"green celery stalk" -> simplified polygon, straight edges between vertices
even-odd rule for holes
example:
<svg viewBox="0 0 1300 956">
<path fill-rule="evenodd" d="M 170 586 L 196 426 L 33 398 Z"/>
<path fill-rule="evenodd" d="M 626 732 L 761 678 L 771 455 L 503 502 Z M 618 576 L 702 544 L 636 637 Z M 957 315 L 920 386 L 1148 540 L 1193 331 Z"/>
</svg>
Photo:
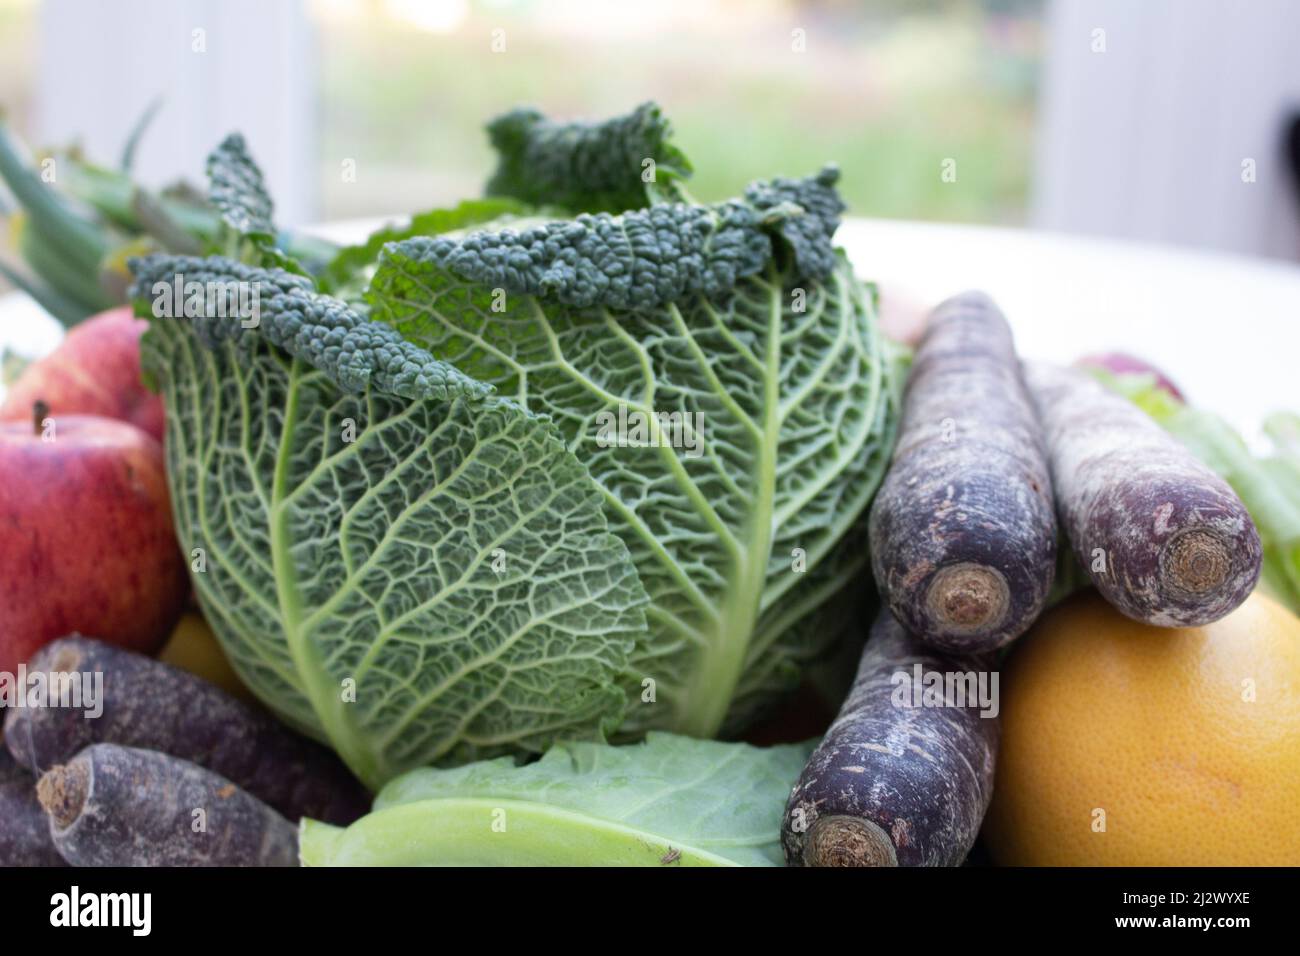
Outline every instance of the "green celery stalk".
<svg viewBox="0 0 1300 956">
<path fill-rule="evenodd" d="M 71 263 L 93 274 L 97 272 L 100 261 L 109 246 L 109 241 L 102 227 L 82 216 L 62 194 L 40 179 L 36 172 L 22 159 L 16 144 L 4 123 L 0 121 L 0 176 L 26 211 L 30 220 L 28 229 L 39 229 Z"/>
<path fill-rule="evenodd" d="M 84 161 L 76 156 L 61 155 L 57 158 L 60 165 L 59 185 L 66 193 L 96 210 L 99 214 L 119 227 L 130 232 L 138 232 L 141 227 L 132 204 L 134 185 L 128 177 L 114 170 L 106 169 Z"/>
<path fill-rule="evenodd" d="M 50 238 L 32 222 L 27 222 L 21 232 L 18 243 L 19 250 L 30 268 L 52 288 L 65 298 L 80 305 L 84 310 L 83 318 L 117 304 L 99 285 L 99 267 L 88 268 L 66 256 L 56 241 Z"/>
</svg>

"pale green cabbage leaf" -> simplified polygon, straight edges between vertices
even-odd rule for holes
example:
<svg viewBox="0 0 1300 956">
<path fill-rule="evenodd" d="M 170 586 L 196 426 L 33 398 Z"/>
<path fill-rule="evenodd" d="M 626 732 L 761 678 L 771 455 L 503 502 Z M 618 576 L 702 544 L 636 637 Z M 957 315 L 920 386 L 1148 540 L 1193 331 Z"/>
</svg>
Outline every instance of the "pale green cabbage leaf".
<svg viewBox="0 0 1300 956">
<path fill-rule="evenodd" d="M 626 733 L 654 727 L 707 737 L 738 729 L 775 693 L 793 687 L 802 664 L 822 653 L 842 632 L 844 588 L 861 578 L 867 558 L 862 518 L 883 470 L 896 414 L 890 357 L 877 331 L 869 298 L 842 256 L 825 281 L 810 283 L 775 268 L 740 282 L 725 300 L 692 296 L 656 310 L 627 313 L 574 309 L 524 296 L 508 296 L 503 311 L 493 311 L 493 290 L 474 285 L 397 244 L 387 248 L 372 286 L 372 315 L 553 422 L 600 490 L 611 529 L 626 542 L 649 596 L 649 636 L 634 649 Z M 601 433 L 599 416 L 641 415 L 649 423 L 657 413 L 680 414 L 683 430 L 699 421 L 703 431 L 697 456 L 661 443 L 619 445 Z M 798 289 L 804 297 L 802 312 L 791 308 Z"/>
<path fill-rule="evenodd" d="M 178 539 L 191 554 L 195 593 L 235 667 L 262 700 L 295 726 L 329 742 L 363 780 L 375 787 L 404 769 L 439 760 L 460 761 L 505 750 L 540 750 L 558 736 L 604 735 L 618 725 L 624 694 L 614 685 L 644 627 L 645 594 L 621 541 L 608 533 L 599 498 L 582 464 L 565 449 L 552 425 L 342 306 L 308 291 L 299 278 L 212 260 L 158 259 L 136 264 L 137 281 L 147 285 L 178 272 L 192 281 L 237 277 L 260 284 L 265 293 L 256 330 L 225 321 L 155 319 L 143 342 L 143 362 L 166 397 L 166 458 Z"/>
<path fill-rule="evenodd" d="M 783 805 L 812 748 L 810 743 L 761 748 L 652 733 L 643 744 L 616 747 L 582 742 L 557 745 L 536 762 L 520 767 L 509 757 L 447 769 L 419 769 L 393 781 L 377 797 L 374 812 L 345 828 L 304 819 L 299 851 L 305 866 L 523 865 L 768 866 L 782 864 L 779 836 Z"/>
</svg>

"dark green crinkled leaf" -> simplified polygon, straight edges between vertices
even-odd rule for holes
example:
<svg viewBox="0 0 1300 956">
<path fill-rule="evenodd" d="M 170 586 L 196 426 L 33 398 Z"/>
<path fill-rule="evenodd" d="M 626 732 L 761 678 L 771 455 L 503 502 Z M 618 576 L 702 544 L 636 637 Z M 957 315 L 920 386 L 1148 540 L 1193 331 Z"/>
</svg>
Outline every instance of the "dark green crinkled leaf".
<svg viewBox="0 0 1300 956">
<path fill-rule="evenodd" d="M 237 132 L 228 135 L 208 157 L 206 167 L 209 183 L 209 200 L 220 213 L 225 227 L 250 247 L 241 253 L 257 265 L 281 269 L 301 275 L 307 274 L 303 266 L 277 247 L 277 232 L 273 222 L 273 203 L 265 187 L 262 172 L 248 152 L 243 136 Z"/>
<path fill-rule="evenodd" d="M 231 132 L 207 158 L 206 171 L 210 181 L 209 199 L 220 212 L 226 224 L 240 235 L 274 241 L 276 230 L 272 221 L 273 204 L 264 184 L 262 173 L 248 152 L 243 135 Z"/>
<path fill-rule="evenodd" d="M 130 268 L 136 280 L 132 298 L 154 300 L 152 290 L 157 282 L 169 287 L 177 276 L 200 285 L 242 283 L 258 292 L 255 328 L 244 327 L 255 317 L 237 315 L 238 298 L 228 298 L 224 315 L 199 315 L 190 319 L 199 338 L 211 347 L 226 339 L 257 336 L 316 367 L 342 389 L 359 392 L 371 385 L 394 395 L 410 398 L 482 397 L 492 390 L 404 339 L 397 331 L 369 320 L 340 301 L 314 292 L 310 279 L 280 271 L 257 268 L 220 257 L 197 258 L 157 255 L 130 260 Z"/>
<path fill-rule="evenodd" d="M 468 199 L 451 208 L 430 210 L 416 215 L 405 225 L 384 227 L 371 234 L 365 242 L 340 249 L 319 278 L 326 292 L 347 291 L 376 263 L 381 249 L 388 243 L 419 236 L 434 236 L 508 217 L 523 216 L 532 212 L 532 207 L 517 200 L 506 198 Z"/>
<path fill-rule="evenodd" d="M 519 231 L 508 229 L 474 232 L 462 238 L 418 237 L 387 247 L 393 256 L 449 270 L 474 283 L 516 294 L 529 295 L 581 308 L 596 306 L 624 310 L 652 309 L 690 295 L 716 296 L 730 292 L 740 279 L 760 273 L 771 260 L 774 235 L 792 250 L 800 277 L 819 278 L 829 273 L 834 262 L 832 240 L 842 205 L 833 186 L 839 173 L 832 168 L 803 180 L 781 179 L 749 186 L 746 202 L 730 201 L 708 206 L 673 203 L 613 215 L 602 213 L 553 222 Z"/>
<path fill-rule="evenodd" d="M 764 222 L 775 229 L 795 257 L 797 275 L 805 277 L 823 277 L 832 270 L 835 254 L 830 240 L 838 228 L 845 207 L 835 187 L 839 177 L 838 168 L 829 164 L 814 176 L 798 179 L 782 178 L 752 183 L 745 190 L 745 200 L 763 215 Z"/>
<path fill-rule="evenodd" d="M 499 165 L 486 187 L 488 195 L 513 197 L 534 205 L 557 205 L 575 212 L 616 212 L 648 206 L 654 196 L 672 196 L 672 184 L 690 175 L 692 169 L 684 154 L 669 142 L 671 127 L 657 105 L 646 102 L 627 115 L 595 123 L 550 121 L 534 109 L 516 109 L 488 123 L 489 137 L 498 154 Z M 646 160 L 654 161 L 654 181 L 645 182 Z"/>
</svg>

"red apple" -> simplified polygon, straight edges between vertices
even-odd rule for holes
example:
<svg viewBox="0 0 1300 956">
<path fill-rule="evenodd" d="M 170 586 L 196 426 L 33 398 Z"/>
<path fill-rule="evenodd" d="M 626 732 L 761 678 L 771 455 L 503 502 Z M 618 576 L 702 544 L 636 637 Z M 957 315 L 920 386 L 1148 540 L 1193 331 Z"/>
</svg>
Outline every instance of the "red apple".
<svg viewBox="0 0 1300 956">
<path fill-rule="evenodd" d="M 74 327 L 52 353 L 28 366 L 13 385 L 0 409 L 0 420 L 29 420 L 34 401 L 43 400 L 56 416 L 75 414 L 96 415 L 133 423 L 161 442 L 163 438 L 163 404 L 160 396 L 147 389 L 141 379 L 139 341 L 149 322 L 134 317 L 128 305 L 99 314 Z"/>
<path fill-rule="evenodd" d="M 0 671 L 12 672 L 42 644 L 75 631 L 145 653 L 155 652 L 167 638 L 183 610 L 188 592 L 186 569 L 173 530 L 162 448 L 154 438 L 132 425 L 97 416 L 51 415 L 39 409 L 24 422 L 0 422 Z"/>
</svg>

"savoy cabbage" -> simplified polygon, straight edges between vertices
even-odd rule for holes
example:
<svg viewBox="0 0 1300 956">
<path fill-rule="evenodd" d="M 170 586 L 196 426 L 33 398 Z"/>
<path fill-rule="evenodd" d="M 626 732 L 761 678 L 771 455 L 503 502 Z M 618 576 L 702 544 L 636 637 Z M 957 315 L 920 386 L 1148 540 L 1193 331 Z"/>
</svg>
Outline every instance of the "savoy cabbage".
<svg viewBox="0 0 1300 956">
<path fill-rule="evenodd" d="M 738 732 L 843 635 L 866 583 L 865 513 L 886 464 L 897 418 L 897 359 L 877 331 L 872 297 L 832 242 L 841 209 L 833 166 L 811 177 L 754 183 L 735 201 L 696 204 L 683 187 L 690 168 L 653 105 L 595 126 L 552 123 L 528 110 L 509 114 L 489 127 L 501 159 L 487 198 L 416 218 L 409 227 L 347 251 L 316 280 L 269 245 L 271 205 L 241 143 L 228 140 L 214 165 L 214 203 L 227 211 L 227 242 L 208 257 L 153 256 L 133 261 L 137 308 L 154 319 L 142 345 L 146 371 L 166 397 L 168 470 L 179 538 L 195 562 L 195 592 L 236 669 L 261 698 L 292 724 L 330 743 L 372 787 L 414 767 L 543 750 L 555 740 L 638 736 L 655 728 L 704 737 Z M 160 318 L 154 297 L 173 282 L 207 293 L 182 319 Z M 256 289 L 253 322 L 224 310 L 233 287 Z"/>
</svg>

